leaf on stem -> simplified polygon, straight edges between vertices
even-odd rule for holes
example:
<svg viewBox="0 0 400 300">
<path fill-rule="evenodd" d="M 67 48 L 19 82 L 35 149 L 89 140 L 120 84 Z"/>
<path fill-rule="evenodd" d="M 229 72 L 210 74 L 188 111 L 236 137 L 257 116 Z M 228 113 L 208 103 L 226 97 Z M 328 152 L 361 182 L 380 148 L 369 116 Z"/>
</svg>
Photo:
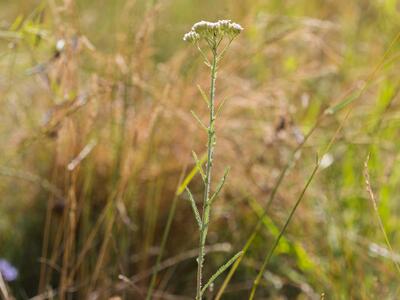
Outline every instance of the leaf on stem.
<svg viewBox="0 0 400 300">
<path fill-rule="evenodd" d="M 196 43 L 196 46 L 199 51 L 201 54 L 204 60 L 204 63 L 209 67 L 211 67 L 211 65 L 208 59 L 206 54 L 204 53 L 199 44 L 200 43 Z"/>
<path fill-rule="evenodd" d="M 205 182 L 205 174 L 202 166 L 202 162 L 199 160 L 197 155 L 195 151 L 192 151 L 192 154 L 197 168 L 204 182 Z"/>
<path fill-rule="evenodd" d="M 202 97 L 202 98 L 206 103 L 209 108 L 210 102 L 209 100 L 208 97 L 204 91 L 199 84 L 198 86 L 197 84 L 197 87 Z"/>
<path fill-rule="evenodd" d="M 185 190 L 188 185 L 194 177 L 198 172 L 198 170 L 197 166 L 194 166 L 190 172 L 185 178 L 182 182 L 182 183 L 178 188 L 176 192 L 176 195 L 181 195 Z M 201 164 L 204 164 L 207 158 L 207 153 L 204 153 L 201 158 L 200 161 Z"/>
<path fill-rule="evenodd" d="M 190 200 L 193 212 L 194 212 L 195 218 L 200 229 L 202 228 L 202 222 L 199 211 L 198 212 L 197 206 L 195 202 L 194 198 L 192 194 L 188 188 L 186 188 L 187 194 L 188 192 L 189 200 Z"/>
<path fill-rule="evenodd" d="M 207 289 L 217 278 L 220 275 L 236 261 L 243 253 L 243 251 L 240 251 L 227 262 L 222 266 L 213 274 L 209 280 L 204 286 L 201 291 L 201 294 L 202 296 Z"/>
<path fill-rule="evenodd" d="M 222 188 L 223 187 L 225 182 L 230 169 L 229 166 L 227 169 L 226 167 L 224 174 L 219 183 L 215 192 L 212 196 L 209 201 L 209 202 L 211 206 L 213 202 L 216 198 L 220 192 Z"/>
<path fill-rule="evenodd" d="M 221 111 L 223 107 L 226 102 L 227 98 L 224 98 L 219 105 L 217 109 L 216 116 L 216 117 L 220 114 L 220 110 Z"/>
<path fill-rule="evenodd" d="M 225 46 L 219 55 L 218 54 L 217 60 L 218 62 L 221 61 L 224 56 L 226 51 L 229 47 L 233 40 L 234 39 L 230 39 L 229 42 Z"/>
<path fill-rule="evenodd" d="M 191 112 L 193 116 L 198 122 L 201 126 L 201 127 L 207 131 L 208 131 L 208 129 L 205 125 L 200 119 L 194 111 L 191 111 Z"/>
</svg>

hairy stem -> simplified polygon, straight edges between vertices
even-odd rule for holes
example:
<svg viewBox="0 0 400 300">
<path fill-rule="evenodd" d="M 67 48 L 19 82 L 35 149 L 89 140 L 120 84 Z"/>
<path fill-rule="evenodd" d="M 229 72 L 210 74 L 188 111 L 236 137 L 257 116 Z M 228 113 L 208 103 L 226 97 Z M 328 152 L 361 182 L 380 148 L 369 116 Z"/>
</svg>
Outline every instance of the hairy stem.
<svg viewBox="0 0 400 300">
<path fill-rule="evenodd" d="M 215 136 L 215 87 L 217 72 L 217 51 L 215 46 L 212 50 L 213 56 L 211 67 L 211 78 L 209 112 L 208 140 L 207 149 L 207 161 L 205 177 L 205 183 L 202 218 L 202 225 L 200 229 L 199 246 L 199 252 L 197 262 L 198 262 L 197 281 L 197 287 L 196 300 L 201 300 L 202 280 L 203 265 L 204 261 L 205 251 L 204 252 L 210 215 L 210 200 L 211 178 L 213 161 L 213 157 L 216 137 Z"/>
</svg>

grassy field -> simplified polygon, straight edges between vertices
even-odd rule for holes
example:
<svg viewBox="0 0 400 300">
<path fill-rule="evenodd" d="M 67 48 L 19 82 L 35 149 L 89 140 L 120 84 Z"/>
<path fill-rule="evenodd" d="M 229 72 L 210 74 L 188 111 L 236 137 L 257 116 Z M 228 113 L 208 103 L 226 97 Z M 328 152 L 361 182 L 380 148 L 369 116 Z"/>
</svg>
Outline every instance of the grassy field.
<svg viewBox="0 0 400 300">
<path fill-rule="evenodd" d="M 205 123 L 209 112 L 196 85 L 207 91 L 210 87 L 209 71 L 196 49 L 181 40 L 196 21 L 230 19 L 241 24 L 244 30 L 233 42 L 219 67 L 216 95 L 216 103 L 226 102 L 216 124 L 217 140 L 214 161 L 214 190 L 227 165 L 231 169 L 225 185 L 213 207 L 206 245 L 204 275 L 207 279 L 228 259 L 243 248 L 246 252 L 206 290 L 204 299 L 248 299 L 255 279 L 260 274 L 255 299 L 400 299 L 400 293 L 400 71 L 400 2 L 395 0 L 237 0 L 151 0 L 1 0 L 0 10 L 0 261 L 10 263 L 18 274 L 14 281 L 6 273 L 8 266 L 0 266 L 0 297 L 7 299 L 145 299 L 150 289 L 154 289 L 151 299 L 195 299 L 199 232 L 185 188 L 189 186 L 195 198 L 201 199 L 203 191 L 202 179 L 193 161 L 192 150 L 201 158 L 206 156 L 207 135 L 191 114 L 192 109 Z"/>
</svg>

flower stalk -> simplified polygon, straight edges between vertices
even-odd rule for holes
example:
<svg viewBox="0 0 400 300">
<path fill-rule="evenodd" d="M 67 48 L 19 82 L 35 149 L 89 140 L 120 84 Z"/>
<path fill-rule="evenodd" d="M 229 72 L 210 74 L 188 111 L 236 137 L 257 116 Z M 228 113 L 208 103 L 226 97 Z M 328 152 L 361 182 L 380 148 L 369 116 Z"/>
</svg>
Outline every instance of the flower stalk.
<svg viewBox="0 0 400 300">
<path fill-rule="evenodd" d="M 194 157 L 199 172 L 202 176 L 204 183 L 204 190 L 201 217 L 197 207 L 197 205 L 192 194 L 188 188 L 187 190 L 194 214 L 199 227 L 199 250 L 197 260 L 198 265 L 197 269 L 196 292 L 196 300 L 201 300 L 207 287 L 238 258 L 242 255 L 239 252 L 217 271 L 203 288 L 203 269 L 205 257 L 205 248 L 210 219 L 212 204 L 225 183 L 227 172 L 226 171 L 215 192 L 211 194 L 213 160 L 216 138 L 215 121 L 216 123 L 216 110 L 215 95 L 218 64 L 222 58 L 232 41 L 243 29 L 239 24 L 234 23 L 229 20 L 224 20 L 213 23 L 204 21 L 194 24 L 191 31 L 185 34 L 184 41 L 190 42 L 196 46 L 210 70 L 210 89 L 209 100 L 200 87 L 199 89 L 209 108 L 209 121 L 206 127 L 193 112 L 195 119 L 207 130 L 207 154 L 206 169 L 204 173 L 202 164 L 198 161 L 196 153 Z M 206 52 L 201 47 L 200 42 L 204 41 L 211 53 L 211 59 L 208 59 Z M 225 45 L 221 46 L 224 41 L 226 41 Z M 218 50 L 222 46 L 222 51 Z M 218 112 L 221 107 L 217 107 Z"/>
<path fill-rule="evenodd" d="M 209 125 L 208 130 L 207 159 L 207 163 L 205 177 L 205 186 L 203 204 L 202 225 L 200 229 L 200 234 L 197 279 L 197 290 L 196 299 L 201 299 L 202 277 L 202 272 L 205 254 L 204 252 L 210 215 L 210 199 L 211 181 L 213 161 L 214 150 L 216 142 L 215 127 L 215 86 L 217 74 L 217 56 L 216 49 L 212 49 L 213 55 L 211 70 L 211 77 L 209 109 Z"/>
</svg>

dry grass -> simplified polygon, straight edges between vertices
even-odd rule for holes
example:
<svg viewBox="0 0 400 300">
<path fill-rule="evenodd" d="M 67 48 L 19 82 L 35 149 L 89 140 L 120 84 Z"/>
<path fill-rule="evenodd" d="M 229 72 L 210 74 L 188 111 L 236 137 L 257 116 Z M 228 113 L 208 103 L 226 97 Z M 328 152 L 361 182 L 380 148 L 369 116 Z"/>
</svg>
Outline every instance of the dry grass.
<svg viewBox="0 0 400 300">
<path fill-rule="evenodd" d="M 171 206 L 184 169 L 186 176 L 192 168 L 191 149 L 202 152 L 207 137 L 193 120 L 190 111 L 194 110 L 205 120 L 207 113 L 195 84 L 208 87 L 208 75 L 196 53 L 184 46 L 181 37 L 190 24 L 199 19 L 230 18 L 241 23 L 246 30 L 229 51 L 219 74 L 218 101 L 228 99 L 218 124 L 216 177 L 221 177 L 225 164 L 232 167 L 222 199 L 216 205 L 208 240 L 209 250 L 215 252 L 206 271 L 208 277 L 227 257 L 241 249 L 260 219 L 260 229 L 227 288 L 222 299 L 246 299 L 266 254 L 273 244 L 313 169 L 315 153 L 323 151 L 334 135 L 336 139 L 328 153 L 334 162 L 321 167 L 263 273 L 256 299 L 318 299 L 323 292 L 326 299 L 397 299 L 399 278 L 392 261 L 398 261 L 398 189 L 400 178 L 398 170 L 399 66 L 399 41 L 395 40 L 390 52 L 383 56 L 398 33 L 399 14 L 394 1 L 300 1 L 284 3 L 280 1 L 206 1 L 197 3 L 180 0 L 141 1 L 137 0 L 100 1 L 97 9 L 88 1 L 9 1 L 0 4 L 0 145 L 0 256 L 9 259 L 20 271 L 19 281 L 9 283 L 9 289 L 17 299 L 106 299 L 116 296 L 126 299 L 141 299 L 145 296 Z M 193 251 L 198 239 L 190 206 L 182 194 L 178 199 L 156 284 L 155 299 L 186 299 L 194 296 L 196 266 Z M 363 162 L 371 151 L 370 170 L 380 217 L 394 253 L 383 244 L 380 228 L 371 219 L 373 215 L 363 183 Z M 324 114 L 325 110 L 360 90 L 364 92 L 350 105 L 332 115 Z M 261 218 L 279 176 L 301 144 L 275 195 L 275 199 Z M 194 195 L 201 195 L 201 179 L 197 176 L 190 182 Z M 66 46 L 60 52 L 54 47 L 62 39 Z M 220 278 L 209 298 L 215 296 L 222 282 Z M 372 73 L 383 57 L 383 65 L 376 73 Z"/>
</svg>

